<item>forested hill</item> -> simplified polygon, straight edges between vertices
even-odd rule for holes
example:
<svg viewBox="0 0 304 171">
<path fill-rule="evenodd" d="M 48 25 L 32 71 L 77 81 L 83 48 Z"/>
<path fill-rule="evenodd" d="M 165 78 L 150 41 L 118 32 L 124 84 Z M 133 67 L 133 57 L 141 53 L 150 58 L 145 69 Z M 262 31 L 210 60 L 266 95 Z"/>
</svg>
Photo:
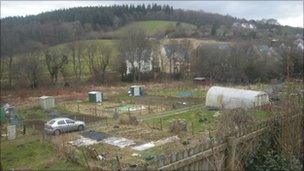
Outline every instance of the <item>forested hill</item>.
<svg viewBox="0 0 304 171">
<path fill-rule="evenodd" d="M 239 19 L 229 16 L 225 16 L 217 14 L 206 13 L 201 11 L 187 11 L 173 8 L 167 5 L 163 6 L 154 4 L 152 5 L 142 5 L 134 6 L 130 5 L 103 7 L 84 7 L 65 9 L 42 13 L 38 15 L 22 17 L 8 17 L 1 20 L 1 56 L 3 57 L 32 50 L 43 47 L 71 41 L 73 40 L 99 38 L 103 36 L 112 38 L 108 34 L 119 27 L 135 21 L 152 20 L 165 20 L 183 22 L 189 23 L 197 26 L 197 30 L 191 33 L 183 34 L 175 34 L 175 35 L 199 38 L 210 34 L 215 37 L 229 37 L 233 36 L 247 38 L 257 38 L 256 33 L 250 29 L 243 32 L 233 29 L 235 23 L 239 24 L 241 23 L 252 24 L 257 27 L 265 30 L 270 29 L 276 29 L 271 31 L 271 34 L 281 34 L 281 35 L 301 33 L 301 29 L 280 26 L 266 23 L 262 23 L 254 21 L 248 21 Z M 99 36 L 93 35 L 89 33 L 98 33 Z"/>
</svg>

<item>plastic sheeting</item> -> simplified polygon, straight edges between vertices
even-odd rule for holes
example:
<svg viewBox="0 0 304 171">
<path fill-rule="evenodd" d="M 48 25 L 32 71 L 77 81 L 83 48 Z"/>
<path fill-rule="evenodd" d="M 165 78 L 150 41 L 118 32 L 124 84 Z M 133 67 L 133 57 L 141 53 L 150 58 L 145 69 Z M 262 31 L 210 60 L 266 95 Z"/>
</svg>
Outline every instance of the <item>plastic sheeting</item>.
<svg viewBox="0 0 304 171">
<path fill-rule="evenodd" d="M 126 139 L 127 138 L 117 137 L 112 137 L 102 140 L 102 142 L 108 144 L 122 148 L 130 146 L 135 144 L 136 143 L 132 140 Z"/>
<path fill-rule="evenodd" d="M 73 141 L 69 141 L 70 144 L 80 147 L 81 146 L 88 146 L 100 143 L 100 142 L 97 141 L 93 139 L 82 137 L 78 139 Z"/>
<path fill-rule="evenodd" d="M 179 140 L 179 137 L 177 136 L 171 136 L 173 137 L 169 137 L 161 139 L 157 141 L 154 141 L 140 145 L 133 147 L 131 148 L 135 150 L 141 151 L 152 148 L 156 146 L 160 146 L 165 144 L 168 143 L 178 140 Z"/>
<path fill-rule="evenodd" d="M 252 108 L 256 106 L 260 106 L 269 103 L 269 99 L 268 94 L 262 91 L 258 91 L 239 89 L 222 87 L 216 86 L 212 86 L 208 91 L 206 97 L 206 107 L 217 109 L 221 108 L 224 109 L 230 109 L 241 108 L 245 109 Z"/>
</svg>

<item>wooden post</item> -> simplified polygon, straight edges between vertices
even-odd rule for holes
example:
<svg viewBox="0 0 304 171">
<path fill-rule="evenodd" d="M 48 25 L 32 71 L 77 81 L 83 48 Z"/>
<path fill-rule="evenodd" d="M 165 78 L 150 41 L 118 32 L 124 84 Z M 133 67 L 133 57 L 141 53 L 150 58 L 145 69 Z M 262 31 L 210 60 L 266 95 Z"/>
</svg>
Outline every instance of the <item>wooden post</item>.
<svg viewBox="0 0 304 171">
<path fill-rule="evenodd" d="M 192 120 L 191 124 L 192 130 L 192 135 L 194 135 L 194 122 Z"/>
<path fill-rule="evenodd" d="M 26 133 L 26 127 L 27 126 L 23 125 L 23 135 L 27 134 Z"/>
<path fill-rule="evenodd" d="M 130 119 L 130 107 L 128 107 L 128 115 Z"/>
<path fill-rule="evenodd" d="M 97 116 L 97 105 L 95 103 L 95 116 Z"/>
<path fill-rule="evenodd" d="M 227 151 L 226 168 L 228 170 L 237 170 L 236 165 L 236 138 L 234 137 L 228 137 L 227 140 Z"/>
<path fill-rule="evenodd" d="M 77 109 L 78 115 L 80 113 L 79 102 L 77 104 Z"/>
<path fill-rule="evenodd" d="M 163 121 L 161 117 L 160 120 L 160 129 L 163 130 Z"/>
<path fill-rule="evenodd" d="M 148 109 L 149 115 L 151 113 L 150 104 L 148 105 Z"/>
<path fill-rule="evenodd" d="M 120 171 L 121 169 L 120 161 L 118 156 L 116 156 L 117 164 L 117 170 Z"/>
</svg>

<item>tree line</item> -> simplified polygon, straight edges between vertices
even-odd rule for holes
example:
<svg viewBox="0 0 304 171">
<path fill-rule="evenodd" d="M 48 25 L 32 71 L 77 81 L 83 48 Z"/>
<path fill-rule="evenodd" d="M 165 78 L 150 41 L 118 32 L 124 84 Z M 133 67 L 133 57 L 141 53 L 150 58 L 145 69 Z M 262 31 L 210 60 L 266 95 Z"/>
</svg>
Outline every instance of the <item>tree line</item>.
<svg viewBox="0 0 304 171">
<path fill-rule="evenodd" d="M 42 44 L 31 44 L 32 50 L 22 54 L 22 57 L 7 58 L 1 60 L 1 75 L 2 88 L 23 87 L 28 87 L 35 88 L 47 84 L 53 86 L 60 84 L 68 87 L 72 83 L 78 83 L 87 82 L 101 84 L 108 83 L 107 76 L 109 72 L 115 73 L 118 78 L 116 81 L 131 81 L 135 82 L 142 81 L 156 80 L 160 81 L 166 78 L 178 80 L 187 79 L 191 79 L 196 76 L 203 76 L 219 82 L 235 82 L 239 83 L 258 82 L 264 82 L 274 78 L 281 79 L 285 79 L 287 74 L 291 77 L 300 78 L 303 74 L 303 51 L 292 44 L 288 44 L 272 47 L 263 52 L 259 44 L 250 41 L 223 43 L 215 45 L 211 44 L 202 44 L 195 48 L 191 41 L 187 39 L 179 40 L 171 39 L 167 42 L 162 44 L 157 40 L 150 40 L 143 29 L 131 27 L 124 32 L 115 44 L 99 44 L 95 41 L 73 41 L 67 44 L 63 47 L 41 49 Z M 164 51 L 162 55 L 162 48 Z M 42 75 L 45 73 L 49 75 Z"/>
<path fill-rule="evenodd" d="M 1 20 L 1 45 L 1 56 L 5 57 L 11 55 L 28 51 L 24 46 L 30 42 L 34 42 L 49 46 L 61 43 L 69 42 L 75 38 L 74 34 L 77 35 L 77 39 L 87 39 L 89 33 L 100 32 L 107 32 L 112 31 L 122 26 L 135 21 L 152 20 L 165 20 L 185 22 L 197 25 L 208 25 L 216 23 L 226 24 L 230 25 L 235 20 L 233 17 L 201 12 L 179 10 L 175 10 L 168 5 L 161 6 L 156 4 L 150 5 L 140 5 L 136 6 L 132 5 L 128 5 L 104 7 L 82 7 L 67 9 L 62 9 L 50 12 L 42 13 L 34 16 L 18 17 L 8 17 Z"/>
</svg>

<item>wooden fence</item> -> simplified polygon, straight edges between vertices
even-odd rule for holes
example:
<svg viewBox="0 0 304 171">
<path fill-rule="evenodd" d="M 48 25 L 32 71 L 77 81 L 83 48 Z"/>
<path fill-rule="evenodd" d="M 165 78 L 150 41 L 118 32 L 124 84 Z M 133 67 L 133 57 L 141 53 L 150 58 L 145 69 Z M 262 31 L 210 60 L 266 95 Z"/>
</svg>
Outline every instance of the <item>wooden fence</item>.
<svg viewBox="0 0 304 171">
<path fill-rule="evenodd" d="M 205 141 L 200 144 L 190 147 L 186 149 L 174 152 L 168 155 L 161 155 L 156 157 L 149 165 L 149 169 L 154 170 L 226 170 L 237 170 L 237 160 L 236 154 L 239 147 L 243 144 L 251 140 L 256 139 L 260 136 L 267 132 L 278 120 L 278 118 L 272 118 L 263 122 L 250 126 L 238 129 L 238 131 L 232 132 L 224 138 L 220 136 L 216 132 L 210 137 L 206 137 Z M 284 118 L 280 121 L 293 123 L 297 122 L 301 124 L 303 121 L 303 114 L 298 114 L 288 118 Z"/>
</svg>

